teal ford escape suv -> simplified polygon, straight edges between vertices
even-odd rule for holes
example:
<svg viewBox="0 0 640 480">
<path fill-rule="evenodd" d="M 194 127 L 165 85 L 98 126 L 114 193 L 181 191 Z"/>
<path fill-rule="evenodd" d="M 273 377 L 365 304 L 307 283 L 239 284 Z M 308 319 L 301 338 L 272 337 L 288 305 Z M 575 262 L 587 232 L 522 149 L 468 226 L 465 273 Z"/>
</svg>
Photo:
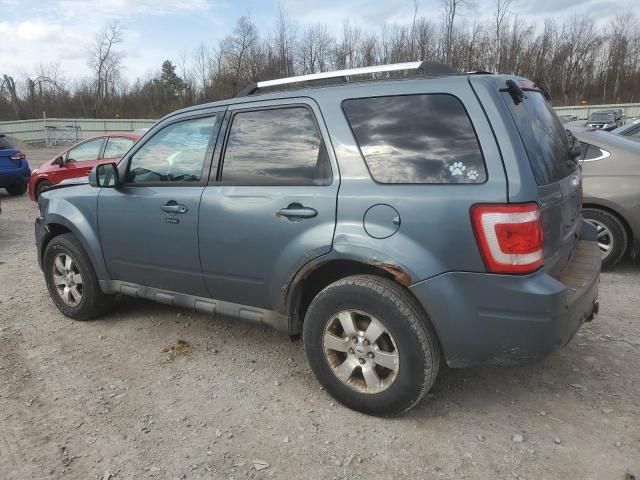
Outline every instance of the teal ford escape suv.
<svg viewBox="0 0 640 480">
<path fill-rule="evenodd" d="M 568 342 L 581 324 L 596 314 L 600 261 L 594 228 L 581 218 L 581 172 L 566 133 L 541 89 L 527 79 L 483 73 L 456 73 L 441 65 L 415 62 L 259 82 L 232 99 L 184 109 L 164 117 L 131 148 L 118 164 L 99 165 L 90 173 L 89 184 L 54 187 L 40 196 L 36 233 L 38 256 L 53 303 L 68 317 L 84 321 L 105 313 L 117 293 L 270 325 L 302 338 L 310 366 L 327 391 L 345 405 L 373 415 L 396 415 L 413 407 L 432 386 L 442 361 L 452 367 L 516 363 L 540 358 Z M 381 79 L 385 72 L 408 71 L 409 76 Z"/>
</svg>

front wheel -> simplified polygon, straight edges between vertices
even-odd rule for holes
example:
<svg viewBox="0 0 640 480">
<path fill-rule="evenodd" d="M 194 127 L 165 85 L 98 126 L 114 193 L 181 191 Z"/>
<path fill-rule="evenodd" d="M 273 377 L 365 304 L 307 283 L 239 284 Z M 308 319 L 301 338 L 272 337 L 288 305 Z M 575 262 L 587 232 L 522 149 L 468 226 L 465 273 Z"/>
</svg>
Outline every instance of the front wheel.
<svg viewBox="0 0 640 480">
<path fill-rule="evenodd" d="M 28 185 L 26 184 L 20 184 L 16 185 L 13 185 L 5 187 L 10 196 L 17 196 L 22 195 L 27 191 Z"/>
<path fill-rule="evenodd" d="M 374 276 L 362 275 L 345 278 L 329 285 L 314 298 L 307 312 L 303 327 L 304 346 L 311 369 L 328 393 L 348 407 L 371 415 L 390 416 L 402 414 L 415 406 L 433 385 L 440 365 L 440 351 L 435 332 L 428 318 L 416 300 L 406 291 L 392 281 Z"/>
<path fill-rule="evenodd" d="M 602 269 L 614 267 L 624 255 L 628 247 L 628 238 L 626 229 L 619 219 L 611 213 L 599 209 L 589 208 L 583 209 L 582 214 L 584 218 L 595 226 L 597 230 L 597 240 L 602 256 Z"/>
<path fill-rule="evenodd" d="M 96 317 L 106 312 L 112 304 L 113 296 L 104 294 L 100 288 L 98 280 L 90 260 L 80 242 L 71 234 L 63 234 L 53 238 L 47 246 L 44 254 L 43 269 L 49 294 L 57 308 L 65 315 L 76 320 L 88 320 Z"/>
</svg>

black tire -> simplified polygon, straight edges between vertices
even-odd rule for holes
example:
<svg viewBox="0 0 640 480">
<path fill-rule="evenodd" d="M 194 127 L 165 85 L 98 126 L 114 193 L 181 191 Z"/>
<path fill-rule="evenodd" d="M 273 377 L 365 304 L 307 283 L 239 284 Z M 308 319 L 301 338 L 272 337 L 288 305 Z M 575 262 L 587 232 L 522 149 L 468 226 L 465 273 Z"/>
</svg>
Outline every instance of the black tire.
<svg viewBox="0 0 640 480">
<path fill-rule="evenodd" d="M 342 279 L 329 285 L 314 298 L 306 314 L 303 326 L 303 342 L 310 367 L 325 390 L 339 402 L 350 408 L 367 414 L 379 416 L 392 416 L 399 415 L 413 408 L 423 397 L 435 382 L 441 361 L 440 349 L 435 332 L 427 316 L 417 301 L 404 289 L 392 281 L 372 275 L 359 275 Z M 399 364 L 395 379 L 386 389 L 376 393 L 364 393 L 351 387 L 337 377 L 324 350 L 324 336 L 327 325 L 336 318 L 337 313 L 346 310 L 356 310 L 373 316 L 385 327 L 393 340 L 398 354 Z"/>
<path fill-rule="evenodd" d="M 20 184 L 16 185 L 13 185 L 5 187 L 10 196 L 17 196 L 22 195 L 27 191 L 28 185 L 26 184 Z"/>
<path fill-rule="evenodd" d="M 626 228 L 618 218 L 613 214 L 604 210 L 593 208 L 587 208 L 582 211 L 583 217 L 587 220 L 593 222 L 598 228 L 598 225 L 604 226 L 611 234 L 604 237 L 599 238 L 599 242 L 610 243 L 611 247 L 608 253 L 603 252 L 602 263 L 602 269 L 608 269 L 614 267 L 621 259 L 628 250 L 628 236 Z"/>
<path fill-rule="evenodd" d="M 35 196 L 36 200 L 37 200 L 40 194 L 45 190 L 51 187 L 52 185 L 51 181 L 45 180 L 41 180 L 43 181 L 38 182 L 36 186 Z"/>
<path fill-rule="evenodd" d="M 47 287 L 51 298 L 58 309 L 66 316 L 76 320 L 89 320 L 97 317 L 107 312 L 112 305 L 114 296 L 103 293 L 100 288 L 97 276 L 90 260 L 83 247 L 73 234 L 68 233 L 54 237 L 47 246 L 44 255 L 43 270 Z M 59 254 L 71 257 L 82 280 L 82 290 L 81 299 L 77 305 L 71 306 L 65 303 L 54 282 L 54 262 Z"/>
</svg>

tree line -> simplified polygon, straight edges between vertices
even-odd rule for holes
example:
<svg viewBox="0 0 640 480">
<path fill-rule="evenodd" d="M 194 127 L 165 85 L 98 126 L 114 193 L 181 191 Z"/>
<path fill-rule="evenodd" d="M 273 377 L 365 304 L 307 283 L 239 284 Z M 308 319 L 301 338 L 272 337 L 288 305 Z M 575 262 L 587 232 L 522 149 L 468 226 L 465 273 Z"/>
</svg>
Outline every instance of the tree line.
<svg viewBox="0 0 640 480">
<path fill-rule="evenodd" d="M 0 76 L 0 120 L 37 118 L 45 111 L 49 117 L 156 118 L 180 107 L 232 97 L 245 86 L 255 81 L 355 67 L 422 60 L 443 62 L 460 71 L 488 71 L 520 75 L 536 81 L 550 93 L 554 105 L 640 102 L 640 23 L 633 13 L 618 15 L 606 25 L 598 26 L 592 16 L 576 15 L 561 21 L 550 19 L 536 23 L 518 15 L 511 0 L 494 0 L 492 16 L 482 21 L 472 20 L 472 0 L 441 0 L 439 19 L 423 16 L 415 0 L 411 21 L 403 24 L 385 24 L 375 30 L 364 29 L 348 18 L 336 34 L 322 23 L 301 26 L 280 6 L 274 24 L 260 31 L 248 15 L 239 18 L 232 33 L 214 44 L 202 43 L 191 51 L 181 51 L 176 58 L 166 60 L 156 74 L 131 82 L 122 74 L 126 31 L 118 21 L 105 26 L 95 37 L 87 59 L 89 74 L 80 80 L 67 80 L 59 64 L 39 65 L 32 76 L 17 78 L 7 71 Z"/>
</svg>

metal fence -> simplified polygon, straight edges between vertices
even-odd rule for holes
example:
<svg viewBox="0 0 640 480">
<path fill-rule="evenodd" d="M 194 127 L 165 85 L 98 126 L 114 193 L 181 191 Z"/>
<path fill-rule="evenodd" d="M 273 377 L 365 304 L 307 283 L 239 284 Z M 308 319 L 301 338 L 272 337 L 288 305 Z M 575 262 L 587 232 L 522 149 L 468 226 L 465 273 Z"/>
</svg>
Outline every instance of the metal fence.
<svg viewBox="0 0 640 480">
<path fill-rule="evenodd" d="M 50 119 L 42 119 L 0 122 L 0 133 L 8 135 L 20 140 L 31 144 L 64 145 L 75 143 L 80 140 L 104 133 L 119 131 L 131 131 L 150 127 L 157 121 L 150 119 L 66 119 L 52 118 Z M 640 117 L 640 103 L 633 104 L 599 105 L 589 105 L 553 107 L 559 115 L 575 115 L 578 120 L 586 120 L 591 112 L 604 109 L 622 109 L 625 114 L 625 120 Z"/>
<path fill-rule="evenodd" d="M 8 135 L 17 139 L 31 144 L 64 145 L 72 144 L 95 135 L 118 131 L 132 131 L 151 127 L 157 120 L 139 119 L 66 119 L 53 118 L 49 119 L 42 119 L 0 122 L 0 133 Z"/>
<path fill-rule="evenodd" d="M 586 120 L 592 112 L 605 109 L 621 109 L 625 115 L 625 120 L 627 120 L 640 117 L 640 103 L 634 103 L 632 104 L 620 104 L 598 105 L 586 105 L 574 106 L 554 107 L 554 110 L 560 115 L 575 115 L 578 120 Z"/>
</svg>

